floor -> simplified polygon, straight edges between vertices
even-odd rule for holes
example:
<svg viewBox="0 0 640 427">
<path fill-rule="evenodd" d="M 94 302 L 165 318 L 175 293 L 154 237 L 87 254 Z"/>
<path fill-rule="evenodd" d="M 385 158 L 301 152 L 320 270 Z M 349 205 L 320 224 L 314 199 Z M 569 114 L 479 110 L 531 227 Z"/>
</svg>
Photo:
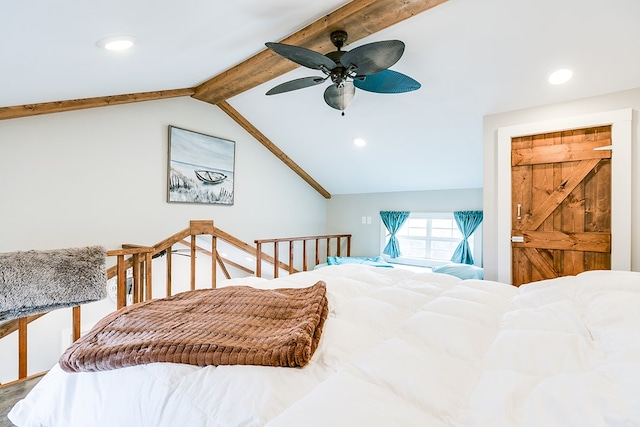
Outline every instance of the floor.
<svg viewBox="0 0 640 427">
<path fill-rule="evenodd" d="M 0 386 L 0 427 L 11 427 L 15 425 L 7 419 L 7 414 L 15 403 L 23 398 L 39 381 L 42 377 L 41 375 L 30 378 L 22 382 L 15 383 L 8 385 Z"/>
</svg>

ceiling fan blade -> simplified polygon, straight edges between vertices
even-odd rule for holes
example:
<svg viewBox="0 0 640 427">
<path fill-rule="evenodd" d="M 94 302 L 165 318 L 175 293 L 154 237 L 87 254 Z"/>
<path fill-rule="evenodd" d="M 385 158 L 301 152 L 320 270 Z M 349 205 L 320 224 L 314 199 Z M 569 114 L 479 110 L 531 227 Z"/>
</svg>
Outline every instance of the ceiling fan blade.
<svg viewBox="0 0 640 427">
<path fill-rule="evenodd" d="M 330 86 L 325 90 L 324 95 L 325 102 L 331 107 L 338 110 L 345 110 L 352 100 L 355 94 L 355 87 L 351 81 L 347 81 L 339 85 L 335 84 Z"/>
<path fill-rule="evenodd" d="M 348 69 L 351 68 L 355 69 L 357 75 L 368 75 L 380 72 L 394 65 L 401 57 L 404 51 L 405 45 L 402 41 L 395 40 L 376 42 L 363 45 L 345 53 L 340 60 L 343 66 Z"/>
<path fill-rule="evenodd" d="M 300 65 L 313 69 L 330 71 L 336 66 L 335 62 L 322 54 L 316 52 L 302 47 L 278 43 L 267 42 L 265 45 L 274 52 Z"/>
<path fill-rule="evenodd" d="M 355 86 L 359 89 L 377 93 L 402 93 L 416 90 L 420 88 L 421 84 L 412 78 L 404 74 L 391 70 L 383 70 L 383 71 L 373 74 L 365 76 L 361 79 L 356 77 L 353 82 Z"/>
<path fill-rule="evenodd" d="M 293 80 L 283 83 L 274 87 L 267 92 L 266 95 L 273 95 L 304 88 L 316 85 L 324 82 L 327 78 L 311 76 L 313 77 L 306 77 Z"/>
</svg>

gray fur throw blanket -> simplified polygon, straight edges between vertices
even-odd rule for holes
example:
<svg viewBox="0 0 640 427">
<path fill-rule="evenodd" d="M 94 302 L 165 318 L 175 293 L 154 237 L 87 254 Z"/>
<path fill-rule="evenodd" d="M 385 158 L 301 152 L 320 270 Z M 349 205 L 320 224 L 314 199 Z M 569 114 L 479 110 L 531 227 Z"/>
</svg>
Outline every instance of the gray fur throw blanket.
<svg viewBox="0 0 640 427">
<path fill-rule="evenodd" d="M 50 311 L 59 308 L 76 306 L 89 302 L 100 300 L 106 298 L 106 249 L 100 246 L 42 251 L 36 250 L 0 253 L 0 321 L 7 320 Z"/>
</svg>

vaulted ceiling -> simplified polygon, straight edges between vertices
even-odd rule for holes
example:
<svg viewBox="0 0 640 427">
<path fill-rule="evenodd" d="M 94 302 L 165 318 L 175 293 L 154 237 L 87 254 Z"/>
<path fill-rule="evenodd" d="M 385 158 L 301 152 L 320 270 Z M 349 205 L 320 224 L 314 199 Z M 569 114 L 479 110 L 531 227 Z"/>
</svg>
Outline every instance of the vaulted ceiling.
<svg viewBox="0 0 640 427">
<path fill-rule="evenodd" d="M 482 187 L 482 119 L 484 115 L 640 87 L 640 61 L 635 53 L 640 49 L 640 2 L 633 0 L 541 0 L 534 2 L 503 0 L 362 0 L 351 1 L 239 0 L 224 3 L 201 0 L 115 0 L 99 3 L 72 0 L 58 1 L 0 2 L 0 52 L 3 64 L 0 85 L 0 119 L 174 96 L 190 96 L 219 106 L 323 195 L 395 191 Z M 278 83 L 320 73 L 297 66 L 264 48 L 266 41 L 281 41 L 325 53 L 334 50 L 328 36 L 333 29 L 344 29 L 350 34 L 346 50 L 375 41 L 397 39 L 406 42 L 405 54 L 392 69 L 408 75 L 423 83 L 420 90 L 391 96 L 358 91 L 344 117 L 323 102 L 323 85 L 269 97 L 263 94 Z M 96 41 L 109 35 L 133 35 L 137 44 L 127 52 L 108 52 L 95 46 Z M 562 86 L 550 86 L 545 79 L 549 72 L 562 65 L 574 69 L 574 79 Z M 366 138 L 367 146 L 359 148 L 352 144 L 354 137 Z"/>
</svg>

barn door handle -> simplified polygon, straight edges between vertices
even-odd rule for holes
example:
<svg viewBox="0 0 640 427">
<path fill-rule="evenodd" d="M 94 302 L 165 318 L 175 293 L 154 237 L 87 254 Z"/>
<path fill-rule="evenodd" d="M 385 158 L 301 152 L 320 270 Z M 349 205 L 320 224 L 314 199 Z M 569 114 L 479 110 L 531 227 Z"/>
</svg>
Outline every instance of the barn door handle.
<svg viewBox="0 0 640 427">
<path fill-rule="evenodd" d="M 517 219 L 520 220 L 521 218 L 521 204 L 517 204 Z"/>
</svg>

